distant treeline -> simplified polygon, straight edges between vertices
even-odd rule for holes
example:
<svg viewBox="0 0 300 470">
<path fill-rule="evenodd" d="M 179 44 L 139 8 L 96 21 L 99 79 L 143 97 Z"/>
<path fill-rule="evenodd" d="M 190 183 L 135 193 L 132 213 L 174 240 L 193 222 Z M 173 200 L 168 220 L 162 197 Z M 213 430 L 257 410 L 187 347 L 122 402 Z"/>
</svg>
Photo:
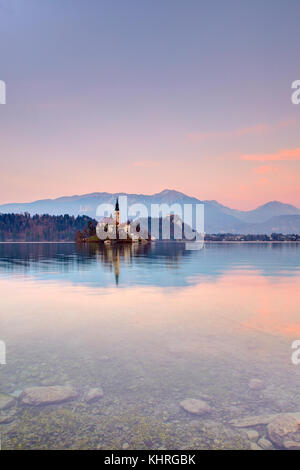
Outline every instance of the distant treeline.
<svg viewBox="0 0 300 470">
<path fill-rule="evenodd" d="M 0 242 L 8 242 L 13 241 L 26 242 L 67 241 L 75 241 L 79 242 L 90 237 L 95 237 L 97 221 L 87 216 L 79 216 L 61 215 L 57 216 L 49 215 L 35 215 L 31 217 L 29 213 L 24 214 L 0 214 Z M 222 233 L 220 234 L 205 234 L 205 241 L 300 241 L 300 234 L 286 234 L 274 233 L 270 235 L 259 234 L 255 235 Z M 170 239 L 174 241 L 174 221 L 171 216 Z M 160 218 L 159 223 L 159 239 L 162 239 L 162 227 Z M 150 220 L 148 220 L 149 226 L 149 233 L 151 233 Z"/>
<path fill-rule="evenodd" d="M 271 235 L 263 234 L 237 234 L 224 233 L 220 234 L 205 234 L 205 241 L 234 241 L 238 242 L 243 241 L 262 241 L 260 242 L 267 241 L 300 241 L 300 234 L 292 234 L 272 233 Z"/>
<path fill-rule="evenodd" d="M 94 225 L 95 221 L 87 216 L 77 216 L 77 217 L 66 215 L 53 216 L 51 215 L 35 215 L 31 217 L 29 213 L 23 214 L 0 214 L 0 242 L 19 241 L 37 242 L 46 241 L 74 241 L 77 233 L 82 231 L 92 223 Z"/>
</svg>

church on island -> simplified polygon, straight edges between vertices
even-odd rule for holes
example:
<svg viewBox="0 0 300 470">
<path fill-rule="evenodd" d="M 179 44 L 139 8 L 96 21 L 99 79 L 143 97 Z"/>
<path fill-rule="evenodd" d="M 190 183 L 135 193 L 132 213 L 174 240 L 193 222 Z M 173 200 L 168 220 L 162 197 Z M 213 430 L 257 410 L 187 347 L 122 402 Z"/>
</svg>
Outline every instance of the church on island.
<svg viewBox="0 0 300 470">
<path fill-rule="evenodd" d="M 130 221 L 120 223 L 120 211 L 118 198 L 117 198 L 115 206 L 114 216 L 105 217 L 98 223 L 96 231 L 98 238 L 106 244 L 117 243 L 131 243 L 141 241 L 145 241 L 138 234 L 131 231 L 131 226 Z M 104 236 L 106 232 L 107 236 Z"/>
</svg>

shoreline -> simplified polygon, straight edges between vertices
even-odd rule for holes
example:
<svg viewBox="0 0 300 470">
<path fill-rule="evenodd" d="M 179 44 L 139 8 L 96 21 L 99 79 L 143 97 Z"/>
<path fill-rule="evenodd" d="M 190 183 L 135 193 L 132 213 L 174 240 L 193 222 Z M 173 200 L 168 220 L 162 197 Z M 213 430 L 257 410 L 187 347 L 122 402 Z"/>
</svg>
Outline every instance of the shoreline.
<svg viewBox="0 0 300 470">
<path fill-rule="evenodd" d="M 238 240 L 237 241 L 231 240 L 215 241 L 217 240 L 205 240 L 203 244 L 300 244 L 300 240 L 285 240 L 281 241 L 275 240 L 256 240 L 250 241 L 252 240 L 246 241 L 247 240 L 242 241 Z M 75 244 L 77 245 L 78 243 L 74 241 L 0 241 L 0 245 L 9 244 Z M 150 243 L 164 243 L 181 244 L 188 242 L 184 240 L 177 240 L 179 241 L 171 240 L 151 240 Z M 79 243 L 79 245 L 86 245 L 99 242 L 95 241 L 94 242 L 84 243 Z"/>
</svg>

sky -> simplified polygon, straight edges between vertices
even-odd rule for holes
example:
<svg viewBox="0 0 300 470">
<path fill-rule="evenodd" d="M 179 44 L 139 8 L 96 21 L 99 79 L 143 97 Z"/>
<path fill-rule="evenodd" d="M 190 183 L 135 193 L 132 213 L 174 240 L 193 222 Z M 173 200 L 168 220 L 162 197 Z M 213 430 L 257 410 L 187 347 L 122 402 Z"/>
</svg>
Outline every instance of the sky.
<svg viewBox="0 0 300 470">
<path fill-rule="evenodd" d="M 213 199 L 236 209 L 251 209 L 270 200 L 278 200 L 300 206 L 300 106 L 291 103 L 292 82 L 300 79 L 300 2 L 296 0 L 209 0 L 0 0 L 0 80 L 4 80 L 7 88 L 7 105 L 0 105 L 0 158 L 1 170 L 0 203 L 21 202 L 101 191 L 153 194 L 167 188 L 177 190 L 204 200 Z"/>
</svg>

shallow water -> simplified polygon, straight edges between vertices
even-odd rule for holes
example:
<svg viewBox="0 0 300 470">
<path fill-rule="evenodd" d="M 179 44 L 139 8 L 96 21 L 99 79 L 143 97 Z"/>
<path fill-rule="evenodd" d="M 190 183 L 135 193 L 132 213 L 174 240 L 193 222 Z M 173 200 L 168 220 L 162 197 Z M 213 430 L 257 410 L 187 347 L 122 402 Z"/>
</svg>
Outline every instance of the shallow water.
<svg viewBox="0 0 300 470">
<path fill-rule="evenodd" d="M 300 411 L 300 366 L 293 365 L 291 343 L 300 336 L 300 244 L 206 244 L 202 251 L 185 251 L 184 244 L 158 243 L 120 247 L 78 246 L 71 244 L 0 244 L 0 340 L 5 341 L 7 365 L 0 365 L 0 392 L 16 395 L 26 387 L 71 384 L 79 393 L 78 399 L 60 404 L 35 407 L 23 405 L 19 400 L 12 410 L 1 412 L 3 416 L 10 413 L 10 419 L 0 426 L 2 448 L 42 448 L 118 449 L 124 446 L 133 449 L 251 448 L 244 429 L 237 428 L 230 422 L 248 416 Z M 212 411 L 204 416 L 190 415 L 178 405 L 186 398 L 201 398 L 211 405 Z M 87 389 L 102 386 L 104 397 L 93 403 L 85 403 L 84 396 Z M 262 390 L 251 390 L 248 382 L 255 377 L 264 381 Z M 268 432 L 263 424 L 255 428 L 263 438 Z"/>
</svg>

